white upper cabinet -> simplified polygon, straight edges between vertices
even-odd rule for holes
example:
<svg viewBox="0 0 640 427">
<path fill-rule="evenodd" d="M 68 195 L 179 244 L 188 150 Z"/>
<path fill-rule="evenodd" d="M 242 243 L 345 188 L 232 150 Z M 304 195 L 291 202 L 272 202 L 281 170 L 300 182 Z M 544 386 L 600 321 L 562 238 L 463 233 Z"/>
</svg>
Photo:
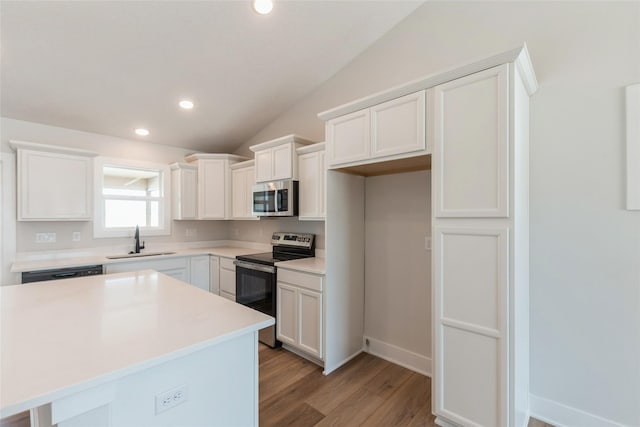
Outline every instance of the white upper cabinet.
<svg viewBox="0 0 640 427">
<path fill-rule="evenodd" d="M 255 154 L 255 182 L 267 182 L 275 180 L 291 179 L 298 180 L 298 169 L 296 149 L 305 145 L 313 144 L 314 142 L 300 137 L 296 135 L 290 135 L 279 138 L 249 147 Z"/>
<path fill-rule="evenodd" d="M 426 145 L 425 128 L 425 91 L 421 91 L 374 106 L 370 108 L 371 131 L 371 157 L 376 158 L 425 150 Z"/>
<path fill-rule="evenodd" d="M 299 182 L 299 220 L 324 220 L 326 216 L 326 171 L 324 143 L 319 143 L 297 149 L 298 156 Z"/>
<path fill-rule="evenodd" d="M 434 87 L 434 110 L 433 174 L 435 217 L 509 217 L 509 187 L 508 176 L 509 154 L 509 92 L 508 63 Z"/>
<path fill-rule="evenodd" d="M 350 165 L 373 163 L 380 161 L 391 160 L 428 154 L 425 131 L 426 113 L 425 91 L 423 90 L 407 95 L 329 120 L 326 124 L 328 163 L 329 167 L 339 167 Z"/>
<path fill-rule="evenodd" d="M 193 165 L 181 163 L 175 163 L 171 165 L 172 195 L 172 218 L 175 220 L 190 220 L 197 219 L 197 168 Z"/>
<path fill-rule="evenodd" d="M 329 121 L 326 125 L 326 132 L 328 143 L 329 166 L 356 162 L 368 159 L 370 156 L 370 118 L 369 109 L 358 111 Z"/>
<path fill-rule="evenodd" d="M 256 217 L 252 216 L 252 188 L 254 184 L 255 173 L 254 170 L 254 160 L 237 163 L 231 166 L 232 184 L 232 219 L 259 219 Z"/>
<path fill-rule="evenodd" d="M 246 158 L 238 156 L 225 154 L 193 154 L 184 159 L 197 167 L 197 181 L 198 195 L 197 199 L 198 211 L 198 219 L 231 219 L 231 171 L 230 166 L 240 161 L 246 160 Z"/>
<path fill-rule="evenodd" d="M 92 220 L 93 181 L 93 158 L 98 154 L 92 152 L 34 143 L 11 141 L 10 145 L 17 150 L 17 198 L 18 208 L 17 216 L 19 221 L 85 221 Z"/>
</svg>

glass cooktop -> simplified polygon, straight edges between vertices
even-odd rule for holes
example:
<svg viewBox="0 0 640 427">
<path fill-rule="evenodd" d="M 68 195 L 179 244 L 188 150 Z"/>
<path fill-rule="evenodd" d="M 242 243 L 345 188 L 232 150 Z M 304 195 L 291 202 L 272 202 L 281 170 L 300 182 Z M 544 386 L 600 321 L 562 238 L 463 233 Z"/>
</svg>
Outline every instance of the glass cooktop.
<svg viewBox="0 0 640 427">
<path fill-rule="evenodd" d="M 246 255 L 238 256 L 235 258 L 242 261 L 257 263 L 267 265 L 273 265 L 277 262 L 305 258 L 310 257 L 307 255 L 284 253 L 279 253 L 267 252 L 265 253 L 250 254 Z"/>
</svg>

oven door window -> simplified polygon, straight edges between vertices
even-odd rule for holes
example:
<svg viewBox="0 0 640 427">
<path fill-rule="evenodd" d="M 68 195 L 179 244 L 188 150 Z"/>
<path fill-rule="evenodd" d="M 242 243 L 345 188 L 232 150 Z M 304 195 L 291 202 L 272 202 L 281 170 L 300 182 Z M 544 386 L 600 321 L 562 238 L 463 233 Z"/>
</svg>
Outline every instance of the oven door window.
<svg viewBox="0 0 640 427">
<path fill-rule="evenodd" d="M 275 275 L 271 273 L 236 266 L 236 300 L 237 302 L 269 315 L 275 316 L 275 300 L 274 289 L 275 285 L 274 281 Z"/>
</svg>

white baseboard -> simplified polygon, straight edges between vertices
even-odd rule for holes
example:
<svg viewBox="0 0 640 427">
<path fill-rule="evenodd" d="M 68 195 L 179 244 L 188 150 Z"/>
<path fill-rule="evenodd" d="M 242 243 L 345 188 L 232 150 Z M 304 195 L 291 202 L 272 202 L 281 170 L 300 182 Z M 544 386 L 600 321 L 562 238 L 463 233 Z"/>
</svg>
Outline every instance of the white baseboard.
<svg viewBox="0 0 640 427">
<path fill-rule="evenodd" d="M 364 336 L 364 348 L 366 352 L 429 377 L 432 377 L 432 359 L 388 343 L 370 337 Z M 367 346 L 367 339 L 369 343 Z"/>
<path fill-rule="evenodd" d="M 625 427 L 624 425 L 572 407 L 531 394 L 530 395 L 530 411 L 531 417 L 535 418 L 558 427 Z"/>
</svg>

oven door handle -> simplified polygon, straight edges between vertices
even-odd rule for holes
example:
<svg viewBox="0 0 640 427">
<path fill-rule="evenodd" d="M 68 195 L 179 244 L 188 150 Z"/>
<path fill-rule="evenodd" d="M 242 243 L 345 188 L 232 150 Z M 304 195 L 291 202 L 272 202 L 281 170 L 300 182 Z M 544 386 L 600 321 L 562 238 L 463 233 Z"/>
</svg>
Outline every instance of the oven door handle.
<svg viewBox="0 0 640 427">
<path fill-rule="evenodd" d="M 270 266 L 251 263 L 235 260 L 234 263 L 237 267 L 243 268 L 251 270 L 255 270 L 270 273 L 275 273 L 276 270 L 275 267 Z"/>
</svg>

